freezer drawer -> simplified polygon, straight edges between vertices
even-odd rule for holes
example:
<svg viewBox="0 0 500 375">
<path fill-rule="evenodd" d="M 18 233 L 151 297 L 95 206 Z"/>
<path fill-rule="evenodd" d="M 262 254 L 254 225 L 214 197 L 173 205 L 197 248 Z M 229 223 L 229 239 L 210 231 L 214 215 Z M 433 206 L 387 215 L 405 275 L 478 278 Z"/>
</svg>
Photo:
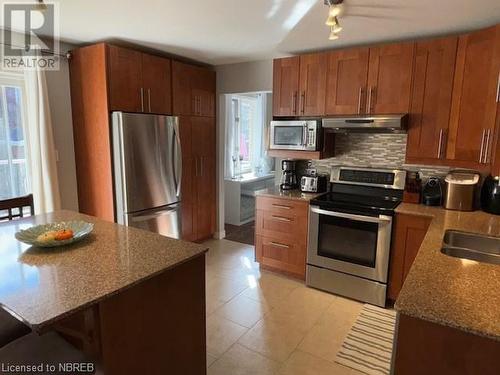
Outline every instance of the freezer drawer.
<svg viewBox="0 0 500 375">
<path fill-rule="evenodd" d="M 181 238 L 181 204 L 176 204 L 154 210 L 144 211 L 139 213 L 127 214 L 125 216 L 125 224 L 129 226 L 154 232 L 169 237 L 177 239 Z"/>
</svg>

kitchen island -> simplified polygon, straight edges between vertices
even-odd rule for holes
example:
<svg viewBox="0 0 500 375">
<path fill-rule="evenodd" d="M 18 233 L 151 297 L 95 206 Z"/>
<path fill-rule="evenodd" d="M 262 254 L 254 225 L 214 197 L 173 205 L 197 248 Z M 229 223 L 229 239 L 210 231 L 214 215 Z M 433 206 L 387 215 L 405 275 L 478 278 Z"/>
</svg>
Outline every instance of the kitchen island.
<svg viewBox="0 0 500 375">
<path fill-rule="evenodd" d="M 449 229 L 491 236 L 500 236 L 500 217 L 479 211 L 471 212 L 450 211 L 437 207 L 430 207 L 414 204 L 403 203 L 395 210 L 399 214 L 417 215 L 431 218 L 431 223 L 394 307 L 398 312 L 398 328 L 395 343 L 394 374 L 420 374 L 424 373 L 455 374 L 496 374 L 500 365 L 498 355 L 500 348 L 500 266 L 448 256 L 441 252 L 444 234 Z"/>
<path fill-rule="evenodd" d="M 195 244 L 163 237 L 157 234 L 104 221 L 70 211 L 60 211 L 0 224 L 0 305 L 39 334 L 52 330 L 57 331 L 72 343 L 102 365 L 106 375 L 175 373 L 202 374 L 206 372 L 205 312 L 205 247 Z M 90 236 L 78 243 L 61 248 L 43 249 L 26 246 L 13 237 L 17 231 L 39 224 L 70 220 L 83 220 L 94 224 L 94 230 Z"/>
</svg>

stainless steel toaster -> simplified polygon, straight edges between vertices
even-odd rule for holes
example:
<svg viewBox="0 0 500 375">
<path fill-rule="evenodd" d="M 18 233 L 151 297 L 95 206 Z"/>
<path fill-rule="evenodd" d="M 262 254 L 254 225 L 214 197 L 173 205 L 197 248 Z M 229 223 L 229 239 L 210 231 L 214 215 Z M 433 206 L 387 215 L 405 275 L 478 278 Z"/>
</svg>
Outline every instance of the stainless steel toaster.
<svg viewBox="0 0 500 375">
<path fill-rule="evenodd" d="M 328 180 L 326 176 L 322 175 L 317 175 L 315 176 L 303 176 L 301 179 L 300 190 L 303 192 L 313 193 L 317 193 L 326 192 L 327 188 L 327 184 Z"/>
</svg>

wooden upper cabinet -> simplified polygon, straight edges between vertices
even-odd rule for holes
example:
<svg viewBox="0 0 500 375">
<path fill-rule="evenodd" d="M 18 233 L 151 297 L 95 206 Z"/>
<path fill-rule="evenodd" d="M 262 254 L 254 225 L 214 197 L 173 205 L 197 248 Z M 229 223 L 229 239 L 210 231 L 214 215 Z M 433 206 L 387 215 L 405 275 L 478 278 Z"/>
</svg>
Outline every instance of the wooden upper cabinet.
<svg viewBox="0 0 500 375">
<path fill-rule="evenodd" d="M 451 37 L 419 42 L 416 45 L 416 55 L 408 134 L 407 151 L 407 162 L 432 162 L 432 161 L 446 158 L 446 144 L 450 113 L 458 37 Z"/>
<path fill-rule="evenodd" d="M 316 116 L 323 115 L 325 111 L 326 78 L 327 70 L 327 54 L 323 53 L 301 55 L 300 57 L 299 90 L 300 90 L 299 110 L 301 116 Z"/>
<path fill-rule="evenodd" d="M 365 101 L 366 97 L 366 87 L 368 71 L 369 55 L 369 48 L 354 49 L 338 51 L 334 51 L 328 54 L 327 86 L 326 91 L 326 115 L 349 115 L 366 113 Z"/>
<path fill-rule="evenodd" d="M 369 68 L 368 77 L 366 107 L 367 113 L 378 114 L 403 113 L 409 112 L 410 104 L 412 78 L 415 43 L 410 43 L 398 43 L 379 46 L 370 48 Z"/>
<path fill-rule="evenodd" d="M 115 111 L 138 112 L 149 113 L 168 114 L 172 114 L 171 104 L 172 98 L 171 75 L 171 63 L 169 59 L 147 54 L 125 48 L 108 45 L 108 56 L 109 92 L 110 110 Z"/>
<path fill-rule="evenodd" d="M 172 64 L 173 107 L 173 111 L 175 115 L 215 117 L 215 72 L 205 68 L 199 67 L 175 61 Z"/>
<path fill-rule="evenodd" d="M 500 65 L 500 25 L 493 27 L 464 35 L 459 38 L 457 61 L 454 84 L 447 155 L 449 159 L 469 163 L 468 166 L 477 167 L 491 163 L 491 150 L 493 142 L 498 103 L 497 92 L 499 83 Z"/>
<path fill-rule="evenodd" d="M 300 56 L 287 58 L 275 59 L 273 63 L 273 116 L 299 116 L 299 85 L 300 63 Z"/>
<path fill-rule="evenodd" d="M 193 71 L 192 90 L 192 94 L 195 101 L 194 105 L 195 115 L 206 117 L 215 117 L 215 72 L 211 70 L 199 67 L 194 67 Z"/>
<path fill-rule="evenodd" d="M 144 98 L 144 93 L 142 90 L 142 82 L 141 53 L 136 51 L 115 46 L 108 45 L 108 76 L 110 110 L 137 112 L 141 112 L 143 108 Z"/>
<path fill-rule="evenodd" d="M 142 72 L 144 96 L 144 107 L 146 112 L 161 114 L 172 114 L 172 96 L 171 73 L 171 63 L 170 59 L 142 53 Z"/>
</svg>

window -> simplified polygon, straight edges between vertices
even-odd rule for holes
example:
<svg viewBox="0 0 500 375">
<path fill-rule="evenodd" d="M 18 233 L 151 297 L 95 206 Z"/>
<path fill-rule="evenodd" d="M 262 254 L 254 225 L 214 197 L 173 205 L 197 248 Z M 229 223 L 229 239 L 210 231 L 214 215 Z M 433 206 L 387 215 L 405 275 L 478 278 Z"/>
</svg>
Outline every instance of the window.
<svg viewBox="0 0 500 375">
<path fill-rule="evenodd" d="M 29 190 L 29 183 L 27 169 L 25 133 L 24 130 L 24 82 L 22 77 L 1 75 L 0 78 L 0 200 L 28 194 Z"/>
<path fill-rule="evenodd" d="M 233 98 L 233 112 L 235 116 L 234 121 L 235 126 L 234 149 L 234 155 L 238 155 L 240 168 L 240 173 L 247 173 L 252 171 L 252 165 L 256 158 L 255 147 L 256 138 L 258 127 L 256 123 L 258 114 L 257 113 L 257 97 L 246 97 L 242 96 L 240 97 Z"/>
</svg>

